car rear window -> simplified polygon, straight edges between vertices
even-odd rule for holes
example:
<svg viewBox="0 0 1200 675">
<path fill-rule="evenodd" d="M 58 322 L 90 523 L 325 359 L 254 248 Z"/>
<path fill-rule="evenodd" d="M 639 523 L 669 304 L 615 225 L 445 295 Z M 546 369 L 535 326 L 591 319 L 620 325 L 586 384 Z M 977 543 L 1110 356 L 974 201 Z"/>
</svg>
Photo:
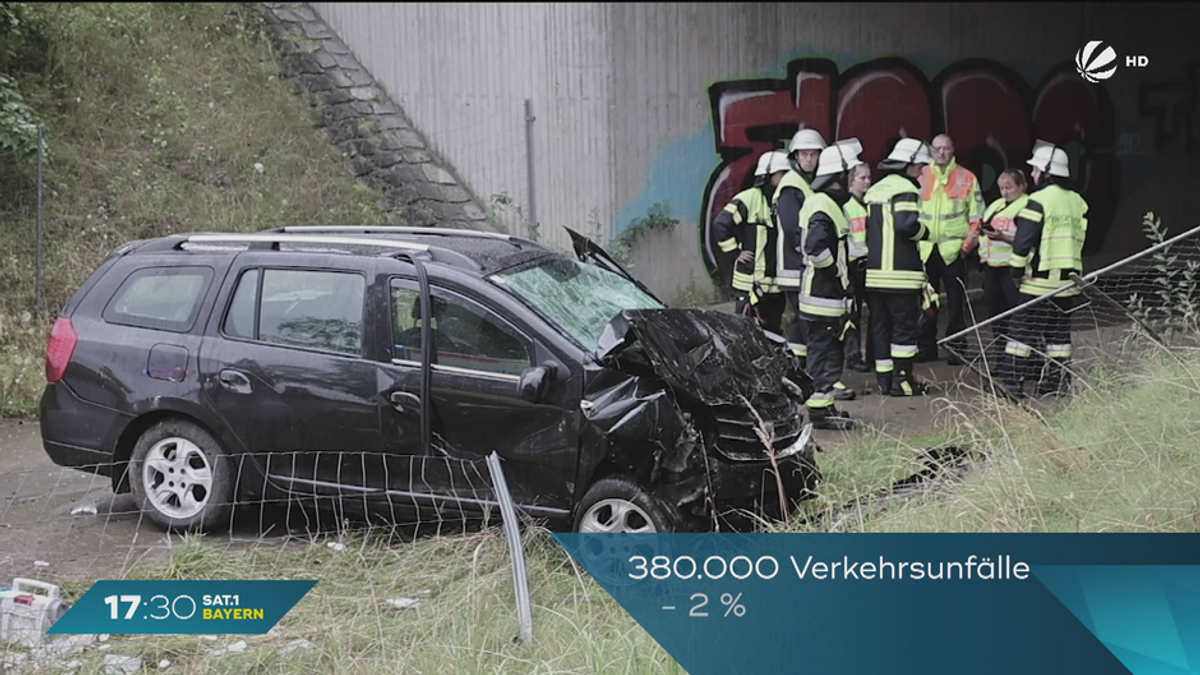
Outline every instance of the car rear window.
<svg viewBox="0 0 1200 675">
<path fill-rule="evenodd" d="M 115 324 L 177 332 L 187 332 L 193 327 L 203 299 L 213 276 L 213 269 L 206 267 L 162 267 L 139 269 L 128 276 L 111 298 L 102 315 L 105 321 Z"/>
</svg>

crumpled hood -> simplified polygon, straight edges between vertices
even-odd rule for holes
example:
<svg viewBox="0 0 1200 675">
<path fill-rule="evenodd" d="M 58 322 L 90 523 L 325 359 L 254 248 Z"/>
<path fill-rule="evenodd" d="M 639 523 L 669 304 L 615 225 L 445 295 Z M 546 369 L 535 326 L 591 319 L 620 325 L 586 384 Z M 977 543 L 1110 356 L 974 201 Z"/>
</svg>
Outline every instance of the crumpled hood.
<svg viewBox="0 0 1200 675">
<path fill-rule="evenodd" d="M 601 336 L 596 353 L 602 363 L 608 363 L 636 343 L 653 369 L 675 391 L 698 399 L 709 405 L 743 405 L 742 397 L 752 401 L 758 393 L 784 393 L 783 375 L 789 375 L 801 388 L 808 384 L 807 379 L 788 355 L 783 344 L 774 342 L 748 318 L 724 312 L 705 310 L 668 308 L 661 309 L 627 310 L 614 317 Z"/>
</svg>

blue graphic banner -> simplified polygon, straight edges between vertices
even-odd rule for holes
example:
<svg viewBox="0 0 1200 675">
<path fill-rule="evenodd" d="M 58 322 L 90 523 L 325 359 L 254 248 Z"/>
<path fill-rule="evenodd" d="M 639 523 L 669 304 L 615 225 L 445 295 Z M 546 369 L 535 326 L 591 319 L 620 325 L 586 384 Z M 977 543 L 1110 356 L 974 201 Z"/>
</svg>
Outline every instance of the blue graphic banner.
<svg viewBox="0 0 1200 675">
<path fill-rule="evenodd" d="M 216 580 L 194 581 L 134 580 L 103 580 L 95 583 L 47 632 L 55 634 L 266 634 L 317 584 L 316 580 Z"/>
<path fill-rule="evenodd" d="M 557 541 L 691 675 L 797 673 L 897 673 L 993 675 L 1087 673 L 1091 675 L 1200 675 L 1200 535 L 1077 534 L 712 534 L 556 534 Z"/>
</svg>

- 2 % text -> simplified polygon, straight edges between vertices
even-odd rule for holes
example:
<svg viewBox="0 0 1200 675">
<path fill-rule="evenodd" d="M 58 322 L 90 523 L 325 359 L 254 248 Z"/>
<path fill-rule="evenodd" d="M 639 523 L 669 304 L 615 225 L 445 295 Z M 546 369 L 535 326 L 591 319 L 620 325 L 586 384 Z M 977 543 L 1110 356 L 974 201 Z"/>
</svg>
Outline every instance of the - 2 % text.
<svg viewBox="0 0 1200 675">
<path fill-rule="evenodd" d="M 719 601 L 723 608 L 723 617 L 743 617 L 746 613 L 746 607 L 741 601 L 742 593 L 733 594 L 729 593 L 724 593 L 720 596 Z M 704 593 L 695 593 L 690 596 L 691 606 L 688 616 L 695 617 L 706 617 L 711 616 L 706 608 L 710 602 L 709 596 Z M 677 609 L 673 606 L 664 606 L 663 609 L 668 611 Z"/>
</svg>

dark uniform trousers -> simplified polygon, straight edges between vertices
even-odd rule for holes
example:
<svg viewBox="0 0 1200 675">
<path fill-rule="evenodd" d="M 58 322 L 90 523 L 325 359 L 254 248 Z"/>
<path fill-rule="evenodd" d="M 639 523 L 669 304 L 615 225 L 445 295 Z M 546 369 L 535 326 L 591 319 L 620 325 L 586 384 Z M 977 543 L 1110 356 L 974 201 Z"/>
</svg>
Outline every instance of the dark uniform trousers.
<svg viewBox="0 0 1200 675">
<path fill-rule="evenodd" d="M 872 347 L 877 376 L 885 392 L 890 389 L 892 382 L 911 381 L 918 337 L 918 323 L 921 312 L 921 291 L 885 291 L 871 290 L 868 294 L 868 306 Z M 891 363 L 892 371 L 880 371 L 880 363 Z M 894 355 L 898 351 L 903 351 L 907 356 Z"/>
<path fill-rule="evenodd" d="M 927 277 L 934 289 L 940 292 L 944 288 L 946 294 L 949 314 L 946 335 L 954 335 L 966 329 L 966 296 L 967 270 L 964 253 L 953 262 L 946 265 L 938 248 L 934 247 L 925 265 Z M 918 343 L 922 357 L 933 360 L 937 358 L 938 309 L 935 304 L 931 316 L 921 318 L 919 324 Z M 961 338 L 955 348 L 961 351 Z"/>
<path fill-rule="evenodd" d="M 992 266 L 984 264 L 983 269 L 983 287 L 986 306 L 990 317 L 995 317 L 1017 306 L 1021 302 L 1020 295 L 1016 282 L 1011 275 L 1011 268 L 1007 266 Z M 999 341 L 1001 348 L 1011 335 L 1011 316 L 993 322 L 994 338 Z"/>
<path fill-rule="evenodd" d="M 1070 384 L 1067 371 L 1072 355 L 1071 317 L 1069 312 L 1077 306 L 1082 296 L 1075 295 L 1066 297 L 1057 296 L 1044 299 L 1016 313 L 1010 325 L 1011 336 L 1006 348 L 1004 375 L 1006 382 L 1017 391 L 1023 391 L 1023 382 L 1036 383 L 1036 393 L 1062 392 Z M 1019 303 L 1028 302 L 1038 297 L 1022 293 L 1019 297 Z"/>
<path fill-rule="evenodd" d="M 807 348 L 806 370 L 812 380 L 816 392 L 832 394 L 835 385 L 842 377 L 844 364 L 842 343 L 840 337 L 844 323 L 843 319 L 820 318 L 801 314 L 800 321 L 806 342 Z"/>
<path fill-rule="evenodd" d="M 763 329 L 783 336 L 782 320 L 786 305 L 786 295 L 782 292 L 768 293 L 763 295 L 755 306 L 750 304 L 748 294 L 737 290 L 735 294 L 735 313 L 755 318 Z"/>
<path fill-rule="evenodd" d="M 862 322 L 863 310 L 867 308 L 868 302 L 865 282 L 866 266 L 857 261 L 851 263 L 847 269 L 849 277 L 853 301 L 850 307 L 846 320 L 853 323 L 853 327 L 846 331 L 844 337 L 844 356 L 847 361 L 858 358 L 873 359 L 873 340 L 867 326 Z M 866 335 L 866 347 L 864 352 L 862 341 L 862 335 Z"/>
</svg>

